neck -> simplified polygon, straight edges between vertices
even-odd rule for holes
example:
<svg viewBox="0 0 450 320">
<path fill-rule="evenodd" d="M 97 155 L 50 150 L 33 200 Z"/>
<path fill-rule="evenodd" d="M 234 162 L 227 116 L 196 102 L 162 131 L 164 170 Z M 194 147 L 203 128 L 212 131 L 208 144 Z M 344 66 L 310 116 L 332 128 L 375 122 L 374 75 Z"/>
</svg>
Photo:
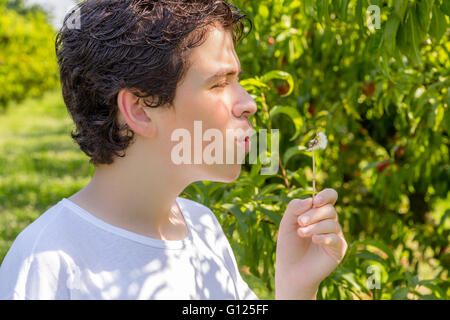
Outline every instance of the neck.
<svg viewBox="0 0 450 320">
<path fill-rule="evenodd" d="M 112 165 L 98 165 L 93 177 L 89 184 L 70 199 L 105 221 L 119 227 L 141 234 L 160 239 L 176 238 L 185 233 L 185 226 L 176 202 L 176 198 L 191 182 L 183 178 L 182 170 L 172 167 L 163 167 L 161 161 L 157 161 L 155 157 L 126 157 L 116 159 Z M 144 161 L 141 159 L 153 159 Z"/>
</svg>

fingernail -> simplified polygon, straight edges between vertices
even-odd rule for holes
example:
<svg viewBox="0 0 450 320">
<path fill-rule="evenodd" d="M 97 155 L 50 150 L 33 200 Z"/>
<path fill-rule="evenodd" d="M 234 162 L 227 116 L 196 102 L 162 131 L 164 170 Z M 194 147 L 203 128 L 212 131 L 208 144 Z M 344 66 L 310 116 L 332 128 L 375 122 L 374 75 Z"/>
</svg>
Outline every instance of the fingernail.
<svg viewBox="0 0 450 320">
<path fill-rule="evenodd" d="M 305 225 L 310 221 L 310 217 L 308 216 L 302 216 L 300 219 L 303 225 Z"/>
</svg>

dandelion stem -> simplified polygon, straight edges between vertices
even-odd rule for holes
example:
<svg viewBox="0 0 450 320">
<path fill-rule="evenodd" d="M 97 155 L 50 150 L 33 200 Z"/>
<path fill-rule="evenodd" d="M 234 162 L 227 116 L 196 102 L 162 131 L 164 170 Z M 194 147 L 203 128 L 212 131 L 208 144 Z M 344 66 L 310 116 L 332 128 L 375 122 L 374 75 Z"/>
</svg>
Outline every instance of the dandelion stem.
<svg viewBox="0 0 450 320">
<path fill-rule="evenodd" d="M 312 152 L 313 169 L 313 184 L 312 199 L 314 202 L 315 190 L 315 165 L 314 150 Z"/>
</svg>

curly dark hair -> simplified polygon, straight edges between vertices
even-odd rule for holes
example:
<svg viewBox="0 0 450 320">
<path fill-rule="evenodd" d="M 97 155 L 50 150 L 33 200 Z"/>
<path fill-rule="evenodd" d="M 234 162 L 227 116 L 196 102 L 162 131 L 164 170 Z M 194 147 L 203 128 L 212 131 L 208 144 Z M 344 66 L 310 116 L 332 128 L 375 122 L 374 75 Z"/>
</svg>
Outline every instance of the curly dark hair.
<svg viewBox="0 0 450 320">
<path fill-rule="evenodd" d="M 88 155 L 92 164 L 112 164 L 114 156 L 125 157 L 125 149 L 133 142 L 134 132 L 125 124 L 120 126 L 118 119 L 117 95 L 121 89 L 127 89 L 141 99 L 146 107 L 172 106 L 177 84 L 182 81 L 189 67 L 189 50 L 205 42 L 209 26 L 216 23 L 232 33 L 232 37 L 235 44 L 242 38 L 244 27 L 243 20 L 249 21 L 249 34 L 252 29 L 252 21 L 234 5 L 224 0 L 86 0 L 77 6 L 80 19 L 80 28 L 69 27 L 68 23 L 73 16 L 68 14 L 56 37 L 55 46 L 59 67 L 63 98 L 76 127 L 71 136 L 79 145 L 82 151 Z"/>
</svg>

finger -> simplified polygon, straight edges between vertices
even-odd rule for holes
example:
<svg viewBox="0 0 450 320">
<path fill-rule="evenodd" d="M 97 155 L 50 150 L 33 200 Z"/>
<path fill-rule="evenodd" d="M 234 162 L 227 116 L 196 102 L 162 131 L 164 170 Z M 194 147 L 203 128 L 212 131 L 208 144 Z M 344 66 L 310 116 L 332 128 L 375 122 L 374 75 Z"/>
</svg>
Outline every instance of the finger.
<svg viewBox="0 0 450 320">
<path fill-rule="evenodd" d="M 294 199 L 289 202 L 284 214 L 282 221 L 288 221 L 288 222 L 293 224 L 297 224 L 297 219 L 299 215 L 304 213 L 309 210 L 312 206 L 312 198 L 302 199 L 304 200 L 300 199 L 296 198 L 297 199 Z"/>
<path fill-rule="evenodd" d="M 303 214 L 299 215 L 298 222 L 300 226 L 304 227 L 308 225 L 316 223 L 322 220 L 328 219 L 332 219 L 337 220 L 337 214 L 335 209 L 331 204 L 327 204 L 319 208 L 313 208 L 309 210 Z"/>
<path fill-rule="evenodd" d="M 334 233 L 329 233 L 331 234 L 325 234 L 313 235 L 312 237 L 312 241 L 318 244 L 320 244 L 332 246 L 336 246 L 339 244 L 340 240 L 339 236 L 338 235 Z"/>
<path fill-rule="evenodd" d="M 327 234 L 313 235 L 311 239 L 315 243 L 323 246 L 325 248 L 330 250 L 325 250 L 335 261 L 338 265 L 340 263 L 345 255 L 348 246 L 344 238 L 334 233 L 330 233 L 332 234 Z"/>
<path fill-rule="evenodd" d="M 310 225 L 305 227 L 302 227 L 298 228 L 298 232 L 300 236 L 304 237 L 308 237 L 314 235 L 321 234 L 338 233 L 342 230 L 340 230 L 340 226 L 337 222 L 337 221 L 330 219 L 326 219 Z"/>
<path fill-rule="evenodd" d="M 332 205 L 334 205 L 336 202 L 338 198 L 338 194 L 337 193 L 334 189 L 330 188 L 326 188 L 317 194 L 314 199 L 314 207 L 319 207 L 324 205 L 328 203 Z"/>
</svg>

